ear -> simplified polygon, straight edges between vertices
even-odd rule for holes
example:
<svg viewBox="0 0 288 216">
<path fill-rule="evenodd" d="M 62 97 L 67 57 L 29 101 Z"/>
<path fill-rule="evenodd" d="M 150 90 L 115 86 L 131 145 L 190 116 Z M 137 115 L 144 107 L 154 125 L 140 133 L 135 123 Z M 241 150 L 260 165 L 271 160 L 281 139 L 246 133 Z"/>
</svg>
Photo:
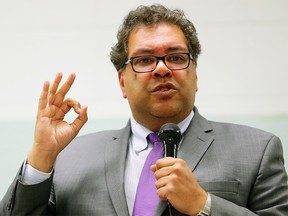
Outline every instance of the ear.
<svg viewBox="0 0 288 216">
<path fill-rule="evenodd" d="M 127 98 L 126 92 L 125 89 L 125 72 L 124 72 L 120 70 L 118 72 L 118 79 L 120 87 L 122 92 L 122 96 L 123 98 Z"/>
</svg>

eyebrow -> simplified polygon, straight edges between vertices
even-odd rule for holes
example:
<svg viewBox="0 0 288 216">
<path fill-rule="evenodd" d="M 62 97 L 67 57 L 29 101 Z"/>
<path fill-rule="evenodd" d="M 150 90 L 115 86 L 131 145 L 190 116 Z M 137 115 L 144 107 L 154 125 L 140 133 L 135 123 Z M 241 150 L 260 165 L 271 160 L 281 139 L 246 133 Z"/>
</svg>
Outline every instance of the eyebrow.
<svg viewBox="0 0 288 216">
<path fill-rule="evenodd" d="M 166 50 L 167 52 L 178 51 L 189 51 L 187 47 L 179 46 L 173 46 L 175 47 L 171 47 Z"/>
<path fill-rule="evenodd" d="M 142 54 L 153 54 L 154 52 L 154 50 L 153 49 L 145 48 L 141 48 L 136 50 L 132 53 L 131 52 L 131 56 L 136 56 Z M 179 46 L 172 46 L 174 47 L 170 47 L 164 51 L 168 53 L 178 51 L 187 52 L 185 51 L 189 52 L 188 48 L 187 47 Z"/>
</svg>

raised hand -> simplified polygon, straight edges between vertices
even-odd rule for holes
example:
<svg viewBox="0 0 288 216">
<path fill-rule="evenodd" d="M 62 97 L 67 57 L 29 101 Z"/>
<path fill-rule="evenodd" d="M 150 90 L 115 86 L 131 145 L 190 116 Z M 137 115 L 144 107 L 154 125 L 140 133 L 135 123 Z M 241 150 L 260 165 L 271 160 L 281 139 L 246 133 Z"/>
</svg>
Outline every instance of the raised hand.
<svg viewBox="0 0 288 216">
<path fill-rule="evenodd" d="M 36 124 L 34 138 L 34 143 L 31 150 L 28 155 L 27 163 L 42 172 L 50 172 L 58 155 L 75 137 L 88 119 L 87 114 L 87 106 L 82 106 L 76 101 L 70 98 L 66 99 L 64 98 L 74 82 L 76 76 L 74 73 L 70 74 L 65 83 L 59 88 L 62 77 L 62 73 L 57 73 L 55 80 L 51 84 L 47 81 L 44 83 L 41 95 L 39 100 Z M 72 108 L 78 116 L 71 124 L 67 123 L 64 119 L 65 116 Z"/>
</svg>

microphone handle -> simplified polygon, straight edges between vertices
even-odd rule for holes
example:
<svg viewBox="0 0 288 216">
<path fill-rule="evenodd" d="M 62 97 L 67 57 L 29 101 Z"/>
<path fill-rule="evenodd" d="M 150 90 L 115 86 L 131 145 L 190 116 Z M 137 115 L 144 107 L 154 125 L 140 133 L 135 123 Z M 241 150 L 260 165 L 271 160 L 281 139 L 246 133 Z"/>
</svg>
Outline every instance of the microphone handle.
<svg viewBox="0 0 288 216">
<path fill-rule="evenodd" d="M 172 157 L 177 158 L 177 144 L 174 140 L 174 142 L 172 142 L 169 140 L 165 141 L 167 140 L 163 141 L 163 145 L 164 149 L 163 148 L 164 152 L 163 150 L 164 154 L 163 157 Z"/>
</svg>

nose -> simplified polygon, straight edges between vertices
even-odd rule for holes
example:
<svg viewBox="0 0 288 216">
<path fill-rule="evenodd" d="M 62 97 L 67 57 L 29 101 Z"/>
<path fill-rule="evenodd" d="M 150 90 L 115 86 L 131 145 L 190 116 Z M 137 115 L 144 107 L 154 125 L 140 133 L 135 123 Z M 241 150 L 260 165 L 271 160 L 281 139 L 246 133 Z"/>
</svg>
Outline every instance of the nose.
<svg viewBox="0 0 288 216">
<path fill-rule="evenodd" d="M 172 71 L 167 67 L 163 61 L 164 60 L 159 60 L 153 72 L 152 70 L 152 75 L 155 77 L 168 77 L 172 75 Z"/>
</svg>

